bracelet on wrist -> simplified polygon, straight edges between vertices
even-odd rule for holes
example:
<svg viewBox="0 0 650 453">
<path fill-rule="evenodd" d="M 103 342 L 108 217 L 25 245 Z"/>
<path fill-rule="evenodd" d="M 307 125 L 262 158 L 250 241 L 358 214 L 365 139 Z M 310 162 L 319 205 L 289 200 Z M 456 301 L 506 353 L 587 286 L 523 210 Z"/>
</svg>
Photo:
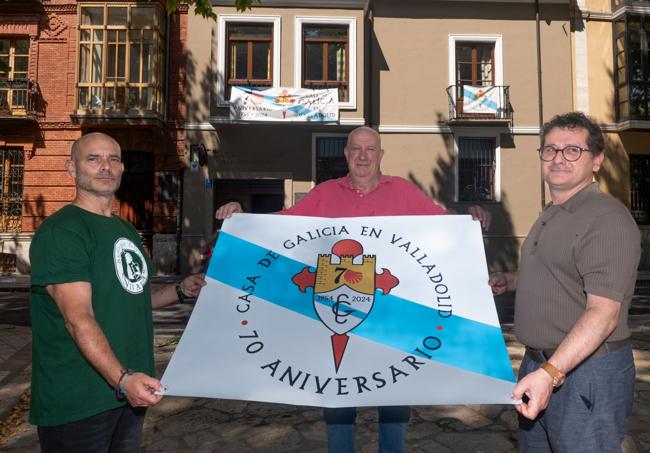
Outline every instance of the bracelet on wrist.
<svg viewBox="0 0 650 453">
<path fill-rule="evenodd" d="M 175 285 L 175 289 L 177 294 L 178 300 L 180 304 L 184 304 L 186 302 L 185 297 L 185 295 L 182 288 L 181 282 L 177 282 Z"/>
<path fill-rule="evenodd" d="M 125 398 L 127 393 L 125 386 L 130 376 L 134 374 L 134 370 L 127 368 L 121 371 L 120 377 L 115 388 L 116 397 L 121 400 Z"/>
</svg>

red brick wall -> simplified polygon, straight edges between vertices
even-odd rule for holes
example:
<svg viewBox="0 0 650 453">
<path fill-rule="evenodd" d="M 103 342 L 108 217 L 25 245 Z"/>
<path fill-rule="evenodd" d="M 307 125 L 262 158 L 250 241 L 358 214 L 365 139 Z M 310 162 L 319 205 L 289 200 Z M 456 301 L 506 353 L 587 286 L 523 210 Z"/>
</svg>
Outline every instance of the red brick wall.
<svg viewBox="0 0 650 453">
<path fill-rule="evenodd" d="M 23 2 L 0 2 L 0 36 L 30 36 L 29 78 L 36 81 L 40 89 L 37 121 L 0 119 L 0 145 L 22 146 L 25 150 L 22 232 L 33 232 L 45 218 L 72 200 L 74 196 L 73 181 L 63 168 L 73 142 L 84 133 L 99 130 L 115 137 L 124 149 L 151 152 L 155 154 L 155 182 L 161 171 L 180 172 L 184 150 L 184 123 L 185 45 L 187 21 L 187 8 L 169 17 L 169 68 L 173 68 L 168 77 L 168 120 L 133 125 L 113 120 L 88 125 L 73 118 L 75 97 L 77 61 L 77 2 L 72 0 L 50 0 L 44 3 L 27 0 Z M 175 203 L 164 202 L 154 199 L 154 233 L 175 233 L 177 208 Z"/>
</svg>

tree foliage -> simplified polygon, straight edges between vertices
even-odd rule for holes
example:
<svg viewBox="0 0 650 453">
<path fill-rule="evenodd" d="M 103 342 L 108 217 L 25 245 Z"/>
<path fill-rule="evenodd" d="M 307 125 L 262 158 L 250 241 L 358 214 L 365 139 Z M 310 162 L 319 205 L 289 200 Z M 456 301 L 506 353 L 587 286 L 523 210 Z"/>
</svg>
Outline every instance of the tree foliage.
<svg viewBox="0 0 650 453">
<path fill-rule="evenodd" d="M 202 17 L 216 19 L 216 14 L 213 12 L 210 0 L 166 0 L 167 10 L 170 13 L 177 11 L 180 3 L 185 3 L 194 7 L 195 14 L 202 16 Z M 261 0 L 233 0 L 237 10 L 241 12 L 251 8 L 254 2 L 258 2 Z"/>
</svg>

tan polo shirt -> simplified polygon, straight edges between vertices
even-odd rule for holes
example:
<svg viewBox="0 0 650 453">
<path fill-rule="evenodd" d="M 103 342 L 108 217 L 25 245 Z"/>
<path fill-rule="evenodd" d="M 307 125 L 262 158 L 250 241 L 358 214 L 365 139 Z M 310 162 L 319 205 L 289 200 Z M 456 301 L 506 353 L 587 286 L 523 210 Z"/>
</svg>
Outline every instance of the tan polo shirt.
<svg viewBox="0 0 650 453">
<path fill-rule="evenodd" d="M 640 255 L 640 235 L 638 227 L 626 207 L 609 195 L 600 192 L 597 183 L 593 183 L 561 205 L 548 204 L 532 228 L 523 245 L 517 285 L 514 328 L 518 340 L 527 346 L 539 349 L 550 349 L 558 346 L 585 310 L 587 293 L 608 298 L 622 304 L 618 326 L 606 341 L 621 340 L 630 337 L 630 332 L 627 323 L 629 306 L 633 294 Z"/>
</svg>

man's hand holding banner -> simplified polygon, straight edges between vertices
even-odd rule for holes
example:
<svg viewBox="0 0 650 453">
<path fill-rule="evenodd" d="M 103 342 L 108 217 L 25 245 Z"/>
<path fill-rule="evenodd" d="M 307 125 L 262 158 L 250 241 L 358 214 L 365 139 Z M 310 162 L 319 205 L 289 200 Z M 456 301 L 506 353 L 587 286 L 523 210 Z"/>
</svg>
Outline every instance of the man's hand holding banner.
<svg viewBox="0 0 650 453">
<path fill-rule="evenodd" d="M 403 405 L 512 403 L 511 392 L 515 381 L 490 291 L 480 226 L 468 216 L 411 216 L 407 217 L 327 218 L 237 214 L 224 222 L 197 305 L 162 380 L 168 395 L 210 397 L 332 407 Z"/>
</svg>

